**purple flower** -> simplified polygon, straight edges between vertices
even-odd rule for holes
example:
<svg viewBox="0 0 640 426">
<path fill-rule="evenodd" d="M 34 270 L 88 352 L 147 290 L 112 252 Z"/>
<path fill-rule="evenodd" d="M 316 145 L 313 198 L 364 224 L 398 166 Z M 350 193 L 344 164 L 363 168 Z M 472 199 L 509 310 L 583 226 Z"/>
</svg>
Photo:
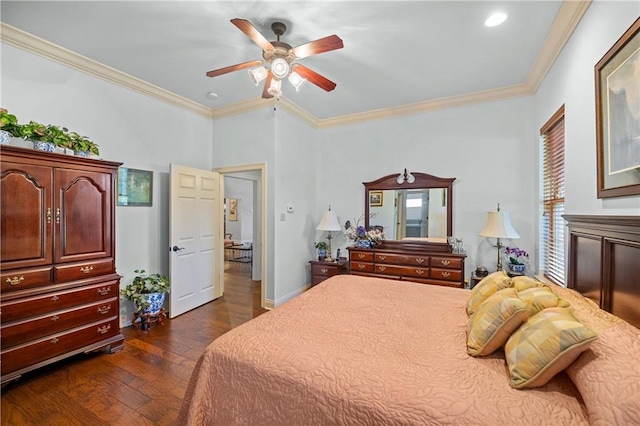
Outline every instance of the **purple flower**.
<svg viewBox="0 0 640 426">
<path fill-rule="evenodd" d="M 513 264 L 523 264 L 529 260 L 529 254 L 524 250 L 520 249 L 517 247 L 505 247 L 505 253 L 509 258 L 509 262 Z"/>
<path fill-rule="evenodd" d="M 365 230 L 364 226 L 358 226 L 356 230 L 356 235 L 359 237 L 364 237 L 366 233 L 366 228 Z"/>
</svg>

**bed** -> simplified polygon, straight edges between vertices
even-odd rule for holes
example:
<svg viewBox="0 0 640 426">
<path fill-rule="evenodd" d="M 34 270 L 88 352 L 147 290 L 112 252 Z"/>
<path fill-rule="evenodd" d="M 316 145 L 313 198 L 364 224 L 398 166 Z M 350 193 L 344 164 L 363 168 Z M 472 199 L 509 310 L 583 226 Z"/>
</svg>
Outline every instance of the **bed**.
<svg viewBox="0 0 640 426">
<path fill-rule="evenodd" d="M 597 334 L 597 339 L 571 364 L 541 387 L 516 389 L 511 385 L 503 349 L 489 355 L 473 357 L 467 354 L 467 339 L 469 290 L 340 274 L 327 280 L 278 308 L 236 328 L 212 342 L 198 362 L 186 392 L 178 424 L 201 425 L 336 425 L 341 424 L 384 425 L 467 425 L 538 424 L 543 425 L 640 424 L 640 330 L 604 311 L 574 291 L 558 287 L 552 292 L 569 303 L 574 316 Z"/>
</svg>

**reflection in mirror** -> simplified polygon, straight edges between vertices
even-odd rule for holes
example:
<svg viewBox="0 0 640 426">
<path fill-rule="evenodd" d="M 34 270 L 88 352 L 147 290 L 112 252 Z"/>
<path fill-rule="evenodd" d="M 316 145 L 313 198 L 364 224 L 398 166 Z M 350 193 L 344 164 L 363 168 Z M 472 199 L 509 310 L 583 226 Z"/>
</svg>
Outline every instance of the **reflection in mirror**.
<svg viewBox="0 0 640 426">
<path fill-rule="evenodd" d="M 447 234 L 447 188 L 433 188 L 431 189 L 394 190 L 381 190 L 381 205 L 370 204 L 370 227 L 382 227 L 384 231 L 386 240 L 400 240 L 408 238 L 445 238 Z"/>
<path fill-rule="evenodd" d="M 377 227 L 384 232 L 386 241 L 399 241 L 406 240 L 430 242 L 438 241 L 446 244 L 446 237 L 452 235 L 452 216 L 453 182 L 456 178 L 442 178 L 427 174 L 417 172 L 409 173 L 405 170 L 403 174 L 397 175 L 388 175 L 374 181 L 364 183 L 365 189 L 365 227 L 369 229 Z"/>
</svg>

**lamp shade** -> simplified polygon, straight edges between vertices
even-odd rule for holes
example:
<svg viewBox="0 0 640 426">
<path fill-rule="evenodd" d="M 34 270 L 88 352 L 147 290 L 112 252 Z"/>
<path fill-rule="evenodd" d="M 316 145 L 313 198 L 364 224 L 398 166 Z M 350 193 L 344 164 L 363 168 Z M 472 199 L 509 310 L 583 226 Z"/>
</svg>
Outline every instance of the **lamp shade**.
<svg viewBox="0 0 640 426">
<path fill-rule="evenodd" d="M 341 231 L 341 226 L 335 213 L 335 212 L 329 209 L 323 213 L 320 223 L 315 230 L 322 231 Z"/>
<path fill-rule="evenodd" d="M 480 231 L 479 236 L 485 237 L 502 238 L 520 238 L 520 236 L 514 228 L 511 222 L 509 212 L 496 211 L 498 212 L 488 212 L 487 220 L 482 230 Z"/>
</svg>

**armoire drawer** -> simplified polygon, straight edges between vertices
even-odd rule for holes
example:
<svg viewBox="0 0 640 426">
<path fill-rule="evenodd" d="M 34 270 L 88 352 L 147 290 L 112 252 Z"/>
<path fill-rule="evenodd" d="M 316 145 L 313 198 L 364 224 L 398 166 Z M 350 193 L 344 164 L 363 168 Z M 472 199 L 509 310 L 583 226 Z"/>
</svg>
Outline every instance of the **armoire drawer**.
<svg viewBox="0 0 640 426">
<path fill-rule="evenodd" d="M 3 375 L 74 350 L 116 335 L 119 333 L 119 318 L 116 316 L 105 320 L 105 321 L 93 323 L 44 338 L 4 350 L 0 354 L 2 359 L 1 368 L 1 373 Z"/>
<path fill-rule="evenodd" d="M 25 269 L 19 269 L 4 271 L 0 272 L 0 288 L 2 293 L 6 293 L 30 288 L 46 286 L 52 284 L 52 266 L 48 266 Z"/>
<path fill-rule="evenodd" d="M 96 260 L 65 264 L 59 264 L 54 267 L 54 271 L 55 281 L 58 283 L 72 281 L 108 274 L 114 272 L 113 262 L 113 258 L 106 258 Z"/>
<path fill-rule="evenodd" d="M 2 349 L 6 349 L 13 346 L 78 327 L 84 324 L 100 321 L 104 319 L 118 314 L 118 302 L 117 298 L 112 298 L 107 300 L 102 300 L 96 303 L 59 311 L 34 318 L 10 323 L 3 322 L 1 329 L 1 337 Z"/>
<path fill-rule="evenodd" d="M 53 312 L 110 298 L 117 297 L 119 292 L 119 280 L 110 280 L 102 283 L 56 292 L 15 300 L 3 302 L 1 306 L 2 318 L 2 323 L 7 323 Z"/>
</svg>

